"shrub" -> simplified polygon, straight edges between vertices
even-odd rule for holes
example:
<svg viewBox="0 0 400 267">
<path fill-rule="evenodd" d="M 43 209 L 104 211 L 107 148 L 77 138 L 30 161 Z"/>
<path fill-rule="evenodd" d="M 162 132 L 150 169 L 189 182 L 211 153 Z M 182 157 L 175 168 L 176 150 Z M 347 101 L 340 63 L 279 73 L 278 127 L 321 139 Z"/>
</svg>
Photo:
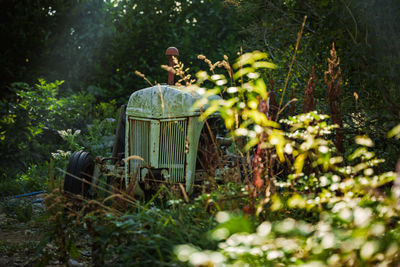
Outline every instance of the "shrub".
<svg viewBox="0 0 400 267">
<path fill-rule="evenodd" d="M 190 242 L 204 248 L 209 247 L 215 248 L 215 241 L 207 240 L 204 235 L 215 225 L 214 219 L 205 211 L 200 200 L 190 204 L 185 203 L 180 199 L 172 198 L 168 201 L 155 206 L 154 198 L 146 203 L 141 203 L 133 199 L 125 192 L 119 191 L 106 198 L 99 197 L 91 200 L 84 200 L 79 197 L 67 197 L 59 185 L 52 189 L 50 193 L 45 199 L 48 220 L 50 223 L 47 234 L 48 239 L 46 241 L 53 244 L 56 251 L 54 256 L 45 249 L 46 243 L 42 244 L 44 256 L 42 260 L 43 265 L 55 256 L 64 263 L 69 258 L 78 258 L 83 249 L 91 248 L 93 264 L 97 266 L 109 266 L 120 265 L 125 266 L 148 265 L 173 265 L 174 256 L 173 252 L 174 246 L 186 242 Z M 172 194 L 167 188 L 163 187 L 158 193 Z M 121 212 L 120 207 L 124 207 Z"/>
<path fill-rule="evenodd" d="M 2 113 L 0 117 L 0 154 L 2 158 L 0 162 L 1 194 L 20 193 L 36 189 L 43 186 L 46 178 L 46 167 L 48 172 L 48 163 L 52 155 L 61 155 L 64 160 L 68 158 L 68 151 L 84 148 L 96 154 L 104 153 L 105 155 L 110 154 L 113 131 L 116 123 L 115 119 L 118 108 L 115 101 L 96 103 L 94 96 L 84 93 L 80 93 L 65 97 L 59 96 L 59 89 L 63 82 L 59 81 L 49 83 L 40 78 L 38 84 L 31 86 L 25 83 L 15 83 L 11 85 L 11 89 L 15 94 L 0 102 Z M 55 162 L 56 167 L 63 167 L 65 162 Z M 6 188 L 12 188 L 12 191 L 7 191 Z"/>
<path fill-rule="evenodd" d="M 346 265 L 353 266 L 382 264 L 389 265 L 399 261 L 398 216 L 399 207 L 395 192 L 390 191 L 390 184 L 395 178 L 394 172 L 376 173 L 377 166 L 384 161 L 376 158 L 375 153 L 369 150 L 374 144 L 372 140 L 365 136 L 357 136 L 355 140 L 356 148 L 353 152 L 347 151 L 349 156 L 345 159 L 337 153 L 332 140 L 332 130 L 338 126 L 327 123 L 328 116 L 312 112 L 280 120 L 280 125 L 268 119 L 268 109 L 260 109 L 268 95 L 263 77 L 263 70 L 257 66 L 273 66 L 262 60 L 268 58 L 262 53 L 243 54 L 233 66 L 235 71 L 230 82 L 234 87 L 228 87 L 226 78 L 222 75 L 199 73 L 197 86 L 193 88 L 204 95 L 197 103 L 206 104 L 210 95 L 222 93 L 225 99 L 212 101 L 204 112 L 202 118 L 218 110 L 233 137 L 246 136 L 247 143 L 244 149 L 249 151 L 253 146 L 257 145 L 252 159 L 259 156 L 257 164 L 252 165 L 253 182 L 245 187 L 254 206 L 240 212 L 222 211 L 216 215 L 219 225 L 210 232 L 210 239 L 218 241 L 218 250 L 203 249 L 191 244 L 178 245 L 175 252 L 178 260 L 193 265 L 212 265 L 216 266 L 235 265 L 265 266 L 280 265 L 294 265 L 331 266 Z M 273 177 L 262 169 L 268 167 L 279 171 Z M 207 91 L 200 86 L 205 81 L 214 86 Z M 278 159 L 274 164 L 267 162 L 269 154 Z M 396 129 L 389 134 L 394 137 Z M 258 152 L 264 150 L 263 154 Z"/>
</svg>

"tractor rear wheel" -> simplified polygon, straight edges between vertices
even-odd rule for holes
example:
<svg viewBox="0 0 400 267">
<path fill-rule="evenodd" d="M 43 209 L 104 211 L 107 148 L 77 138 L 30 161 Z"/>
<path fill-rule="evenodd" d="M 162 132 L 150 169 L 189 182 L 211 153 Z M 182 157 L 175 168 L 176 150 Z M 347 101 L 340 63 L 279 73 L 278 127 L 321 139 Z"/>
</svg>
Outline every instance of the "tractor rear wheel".
<svg viewBox="0 0 400 267">
<path fill-rule="evenodd" d="M 88 192 L 90 188 L 90 183 L 92 181 L 92 177 L 94 169 L 94 161 L 92 156 L 87 152 L 83 151 L 79 151 L 73 153 L 67 167 L 67 172 L 64 179 L 64 191 L 74 194 L 78 194 L 86 197 L 88 196 Z M 89 182 L 89 183 L 83 182 L 85 181 Z"/>
</svg>

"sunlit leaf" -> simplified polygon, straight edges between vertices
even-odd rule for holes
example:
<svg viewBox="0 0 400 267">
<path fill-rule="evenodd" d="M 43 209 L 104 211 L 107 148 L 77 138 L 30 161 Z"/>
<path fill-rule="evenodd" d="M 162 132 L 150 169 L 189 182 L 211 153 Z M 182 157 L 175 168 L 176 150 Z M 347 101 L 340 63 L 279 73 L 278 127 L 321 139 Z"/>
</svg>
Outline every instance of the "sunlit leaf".
<svg viewBox="0 0 400 267">
<path fill-rule="evenodd" d="M 277 66 L 274 64 L 269 62 L 263 61 L 259 61 L 261 62 L 255 62 L 253 65 L 254 68 L 263 68 L 276 69 Z"/>
<path fill-rule="evenodd" d="M 246 68 L 242 68 L 238 70 L 238 71 L 234 73 L 233 78 L 236 80 L 246 75 L 247 74 L 255 71 L 255 69 L 251 67 L 244 67 Z"/>
<path fill-rule="evenodd" d="M 366 136 L 357 136 L 355 139 L 355 140 L 357 144 L 369 147 L 373 147 L 374 145 L 373 141 L 368 137 Z M 399 132 L 400 134 L 400 131 Z"/>
<path fill-rule="evenodd" d="M 261 97 L 262 99 L 266 100 L 267 98 L 267 89 L 265 83 L 263 79 L 258 79 L 255 81 L 254 90 L 254 91 L 258 93 Z"/>
<path fill-rule="evenodd" d="M 200 115 L 200 119 L 203 120 L 205 119 L 212 114 L 218 111 L 220 107 L 219 102 L 219 100 L 213 100 L 212 102 L 211 100 L 210 106 Z"/>
<path fill-rule="evenodd" d="M 390 138 L 394 137 L 398 139 L 400 139 L 400 124 L 398 125 L 391 130 L 389 131 L 388 136 Z"/>
<path fill-rule="evenodd" d="M 259 143 L 259 139 L 257 138 L 251 138 L 247 143 L 245 146 L 245 150 L 248 151 L 253 147 Z"/>
<path fill-rule="evenodd" d="M 250 65 L 259 60 L 268 58 L 268 55 L 265 53 L 257 51 L 255 51 L 253 52 L 244 54 L 239 57 L 236 62 L 233 66 L 236 70 L 237 69 L 244 66 L 248 64 L 250 64 Z"/>
<path fill-rule="evenodd" d="M 282 162 L 285 160 L 284 153 L 284 147 L 286 144 L 286 140 L 285 140 L 283 131 L 274 129 L 271 134 L 270 133 L 269 140 L 270 144 L 274 145 L 276 149 L 276 151 L 280 161 Z"/>
<path fill-rule="evenodd" d="M 306 158 L 306 154 L 304 153 L 302 153 L 297 156 L 295 161 L 293 165 L 295 169 L 296 173 L 297 174 L 301 173 L 303 169 L 304 165 L 304 162 Z"/>
</svg>

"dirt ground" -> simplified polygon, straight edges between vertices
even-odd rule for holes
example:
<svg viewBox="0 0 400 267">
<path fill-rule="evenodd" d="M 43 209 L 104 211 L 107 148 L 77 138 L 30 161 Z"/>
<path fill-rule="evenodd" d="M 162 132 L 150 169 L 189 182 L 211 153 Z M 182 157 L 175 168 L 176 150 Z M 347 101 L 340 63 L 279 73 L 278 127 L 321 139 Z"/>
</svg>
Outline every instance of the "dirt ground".
<svg viewBox="0 0 400 267">
<path fill-rule="evenodd" d="M 39 216 L 44 213 L 44 207 L 41 203 L 36 204 L 32 204 L 32 213 L 30 213 L 24 218 L 17 216 L 17 209 L 20 208 L 20 203 L 23 203 L 24 208 L 28 202 L 24 200 L 23 202 L 17 202 L 10 204 L 4 202 L 0 210 L 0 266 L 33 266 L 37 255 L 36 248 L 44 236 L 43 232 L 40 228 L 40 223 L 38 223 Z M 4 200 L 9 202 L 13 200 Z M 15 213 L 13 213 L 13 209 L 15 209 Z"/>
<path fill-rule="evenodd" d="M 45 230 L 48 226 L 45 217 L 45 206 L 40 201 L 44 195 L 39 195 L 34 197 L 15 200 L 5 199 L 0 206 L 0 266 L 50 266 L 54 267 L 59 266 L 66 266 L 66 263 L 58 262 L 56 253 L 57 249 L 53 243 L 47 243 L 49 233 Z M 71 259 L 67 262 L 67 266 L 76 267 L 90 266 L 90 253 L 85 250 L 86 256 L 79 259 Z M 44 260 L 43 248 L 54 252 L 52 257 L 47 260 Z M 37 201 L 39 199 L 39 203 L 31 203 Z M 47 264 L 38 264 L 42 262 Z"/>
</svg>

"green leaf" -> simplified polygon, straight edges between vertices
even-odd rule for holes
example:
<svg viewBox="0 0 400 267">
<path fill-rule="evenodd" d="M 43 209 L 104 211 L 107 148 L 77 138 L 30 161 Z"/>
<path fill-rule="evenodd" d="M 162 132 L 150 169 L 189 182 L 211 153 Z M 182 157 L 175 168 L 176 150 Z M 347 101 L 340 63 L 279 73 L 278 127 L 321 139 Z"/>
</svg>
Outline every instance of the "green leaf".
<svg viewBox="0 0 400 267">
<path fill-rule="evenodd" d="M 263 61 L 259 62 L 255 62 L 253 65 L 254 67 L 258 69 L 259 68 L 264 68 L 275 69 L 278 67 L 274 64 L 269 62 Z"/>
<path fill-rule="evenodd" d="M 391 130 L 389 131 L 388 136 L 390 138 L 395 137 L 396 139 L 400 139 L 400 124 L 398 125 Z"/>
<path fill-rule="evenodd" d="M 258 79 L 255 81 L 254 90 L 254 91 L 258 93 L 261 97 L 262 99 L 266 100 L 268 95 L 267 94 L 267 89 L 265 83 L 263 79 Z"/>
<path fill-rule="evenodd" d="M 238 70 L 238 71 L 234 73 L 233 78 L 236 80 L 246 75 L 247 74 L 255 71 L 255 69 L 251 67 L 244 67 L 246 68 L 242 68 Z"/>
</svg>

